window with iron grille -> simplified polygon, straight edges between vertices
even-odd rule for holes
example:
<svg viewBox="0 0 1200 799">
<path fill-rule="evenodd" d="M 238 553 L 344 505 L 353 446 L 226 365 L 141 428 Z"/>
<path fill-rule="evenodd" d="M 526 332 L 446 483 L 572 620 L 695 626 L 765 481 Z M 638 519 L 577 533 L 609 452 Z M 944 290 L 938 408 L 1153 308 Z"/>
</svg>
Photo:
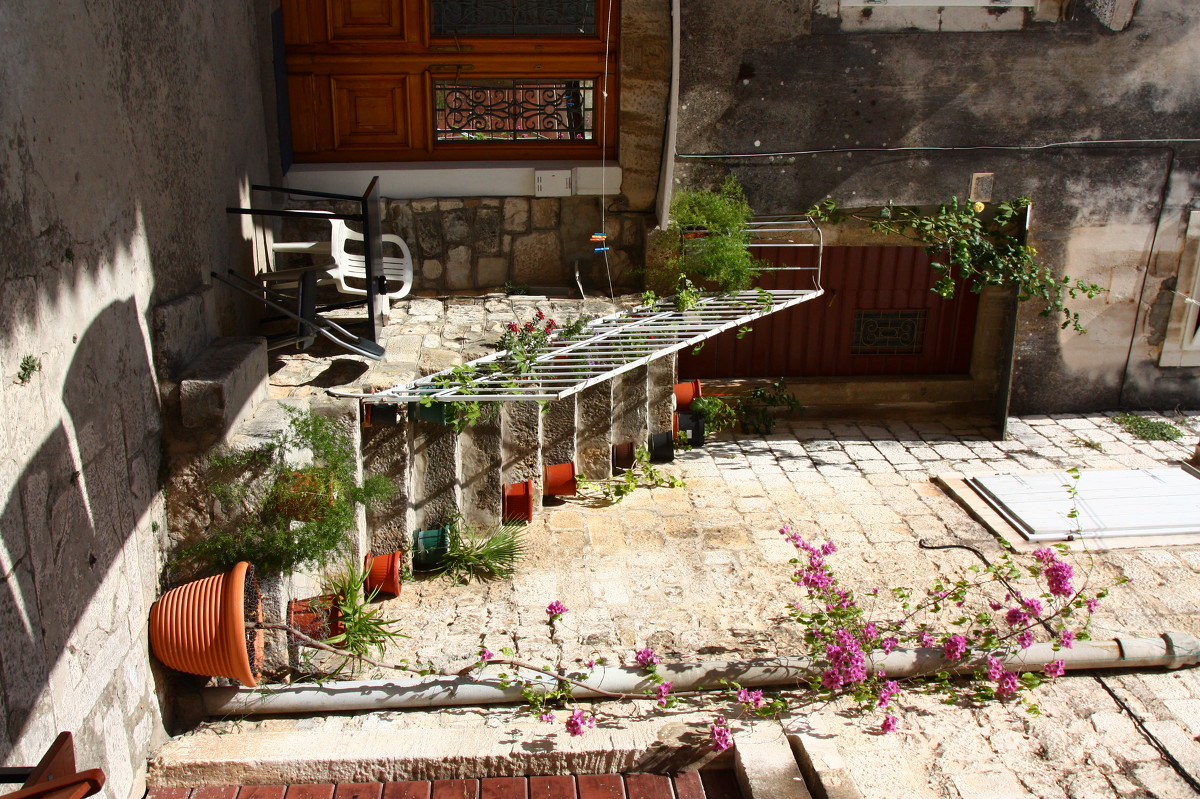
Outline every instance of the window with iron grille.
<svg viewBox="0 0 1200 799">
<path fill-rule="evenodd" d="M 595 0 L 483 0 L 432 0 L 432 33 L 436 36 L 526 36 L 539 35 L 568 36 L 575 35 L 588 36 L 596 33 Z"/>
<path fill-rule="evenodd" d="M 504 78 L 461 83 L 455 80 L 438 80 L 434 82 L 436 142 L 477 141 L 550 141 L 567 142 L 592 140 L 594 124 L 594 80 L 569 80 Z"/>
</svg>

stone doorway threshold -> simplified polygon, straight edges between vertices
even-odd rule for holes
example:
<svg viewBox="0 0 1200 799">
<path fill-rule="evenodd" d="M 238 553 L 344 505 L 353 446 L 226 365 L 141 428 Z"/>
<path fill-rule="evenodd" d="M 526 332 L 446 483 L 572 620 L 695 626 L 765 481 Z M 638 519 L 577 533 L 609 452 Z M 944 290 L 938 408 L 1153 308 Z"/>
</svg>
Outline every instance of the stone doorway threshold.
<svg viewBox="0 0 1200 799">
<path fill-rule="evenodd" d="M 1077 484 L 1064 472 L 1037 472 L 968 477 L 950 472 L 933 477 L 936 483 L 966 509 L 970 515 L 1019 552 L 1027 552 L 1060 541 L 1075 550 L 1104 550 L 1186 545 L 1200 545 L 1200 512 L 1189 518 L 1156 518 L 1156 514 L 1167 502 L 1175 502 L 1178 514 L 1179 503 L 1200 502 L 1200 472 L 1185 463 L 1181 469 L 1083 470 Z M 1047 531 L 1077 524 L 1082 526 L 1085 535 L 1052 538 Z M 1079 512 L 1078 520 L 1060 518 L 1073 505 Z M 1042 502 L 1026 502 L 1026 494 L 1042 493 Z M 1043 531 L 1043 537 L 1032 540 L 1025 533 Z M 1073 501 L 1068 486 L 1073 485 L 1080 491 Z M 1145 508 L 1132 515 L 1129 510 L 1135 503 Z M 1061 487 L 1062 497 L 1044 496 Z M 1156 534 L 1154 529 L 1170 529 L 1170 533 Z M 1060 524 L 1050 520 L 1057 515 Z"/>
<path fill-rule="evenodd" d="M 217 785 L 190 787 L 150 788 L 145 799 L 744 799 L 737 777 L 731 770 L 713 770 L 667 775 L 641 773 L 543 776 L 539 777 L 505 777 L 378 782 L 274 785 Z"/>
</svg>

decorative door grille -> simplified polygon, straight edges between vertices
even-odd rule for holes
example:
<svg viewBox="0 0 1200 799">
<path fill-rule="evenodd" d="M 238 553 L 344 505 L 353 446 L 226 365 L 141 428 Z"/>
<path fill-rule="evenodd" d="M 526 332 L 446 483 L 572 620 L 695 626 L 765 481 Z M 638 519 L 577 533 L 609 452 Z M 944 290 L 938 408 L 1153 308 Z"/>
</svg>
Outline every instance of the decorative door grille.
<svg viewBox="0 0 1200 799">
<path fill-rule="evenodd" d="M 530 140 L 589 141 L 593 138 L 594 116 L 594 80 L 557 80 L 494 79 L 473 81 L 470 86 L 447 80 L 434 81 L 436 141 L 517 141 Z"/>
<path fill-rule="evenodd" d="M 851 353 L 856 354 L 919 354 L 923 348 L 927 312 L 923 309 L 913 310 L 897 310 L 877 311 L 859 310 L 855 312 Z"/>
</svg>

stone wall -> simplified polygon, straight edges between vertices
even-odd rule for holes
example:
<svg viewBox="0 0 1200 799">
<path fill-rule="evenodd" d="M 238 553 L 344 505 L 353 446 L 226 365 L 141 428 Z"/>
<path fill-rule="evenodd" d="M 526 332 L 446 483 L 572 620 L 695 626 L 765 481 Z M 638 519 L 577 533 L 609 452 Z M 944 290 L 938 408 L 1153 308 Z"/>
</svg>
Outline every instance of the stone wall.
<svg viewBox="0 0 1200 799">
<path fill-rule="evenodd" d="M 1200 9 L 1184 0 L 1138 5 L 1129 29 L 1115 34 L 1079 2 L 1062 21 L 993 34 L 948 31 L 880 33 L 806 31 L 814 19 L 804 5 L 757 0 L 731 23 L 720 7 L 697 0 L 684 0 L 678 152 L 717 157 L 676 159 L 675 178 L 685 187 L 715 186 L 726 173 L 738 177 L 758 214 L 799 213 L 830 196 L 846 209 L 885 204 L 932 205 L 968 195 L 973 172 L 994 174 L 994 202 L 1028 195 L 1033 203 L 1029 242 L 1053 273 L 1099 284 L 1109 291 L 1095 299 L 1079 298 L 1067 304 L 1080 313 L 1087 335 L 1065 331 L 1034 302 L 1023 303 L 1017 311 L 1011 410 L 1022 413 L 1185 406 L 1195 401 L 1200 368 L 1158 366 L 1183 245 L 1183 224 L 1198 201 L 1200 147 L 1188 140 L 1200 122 L 1200 69 L 1186 44 L 1200 34 Z M 1113 141 L 1128 142 L 1119 149 L 1108 145 L 1044 147 L 1047 142 Z M 1132 5 L 1096 1 L 1089 6 L 1098 13 Z"/>
<path fill-rule="evenodd" d="M 104 795 L 118 799 L 143 795 L 146 757 L 166 736 L 168 708 L 147 640 L 148 610 L 158 595 L 165 513 L 160 489 L 164 399 L 181 370 L 218 331 L 219 311 L 196 288 L 249 253 L 250 237 L 222 208 L 241 204 L 250 183 L 270 182 L 258 58 L 261 3 L 197 0 L 127 9 L 70 0 L 62 4 L 17 0 L 4 4 L 4 20 L 20 30 L 0 51 L 6 98 L 0 109 L 0 357 L 0 632 L 0 766 L 32 766 L 61 730 L 74 733 L 77 766 L 105 770 Z"/>
<path fill-rule="evenodd" d="M 530 197 L 388 200 L 386 224 L 405 239 L 414 258 L 415 288 L 439 293 L 500 287 L 506 284 L 535 286 L 574 287 L 576 265 L 585 288 L 608 288 L 604 253 L 596 253 L 589 236 L 601 230 L 600 197 L 575 196 L 539 198 Z M 605 221 L 608 269 L 615 287 L 632 287 L 639 279 L 632 267 L 641 263 L 646 220 L 645 214 L 609 214 Z"/>
</svg>

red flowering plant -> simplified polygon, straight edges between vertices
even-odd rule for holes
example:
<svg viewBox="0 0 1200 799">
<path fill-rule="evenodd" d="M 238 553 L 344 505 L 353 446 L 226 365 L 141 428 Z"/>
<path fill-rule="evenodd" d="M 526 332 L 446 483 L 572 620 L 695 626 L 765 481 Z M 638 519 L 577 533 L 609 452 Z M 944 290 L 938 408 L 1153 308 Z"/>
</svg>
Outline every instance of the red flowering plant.
<svg viewBox="0 0 1200 799">
<path fill-rule="evenodd" d="M 520 374 L 525 374 L 532 370 L 536 358 L 548 349 L 552 341 L 564 342 L 580 334 L 589 320 L 582 316 L 569 319 L 563 326 L 554 319 L 546 316 L 542 311 L 538 311 L 533 320 L 521 324 L 514 321 L 507 324 L 501 337 L 495 347 L 508 353 L 504 360 L 504 364 L 512 367 Z"/>
</svg>

